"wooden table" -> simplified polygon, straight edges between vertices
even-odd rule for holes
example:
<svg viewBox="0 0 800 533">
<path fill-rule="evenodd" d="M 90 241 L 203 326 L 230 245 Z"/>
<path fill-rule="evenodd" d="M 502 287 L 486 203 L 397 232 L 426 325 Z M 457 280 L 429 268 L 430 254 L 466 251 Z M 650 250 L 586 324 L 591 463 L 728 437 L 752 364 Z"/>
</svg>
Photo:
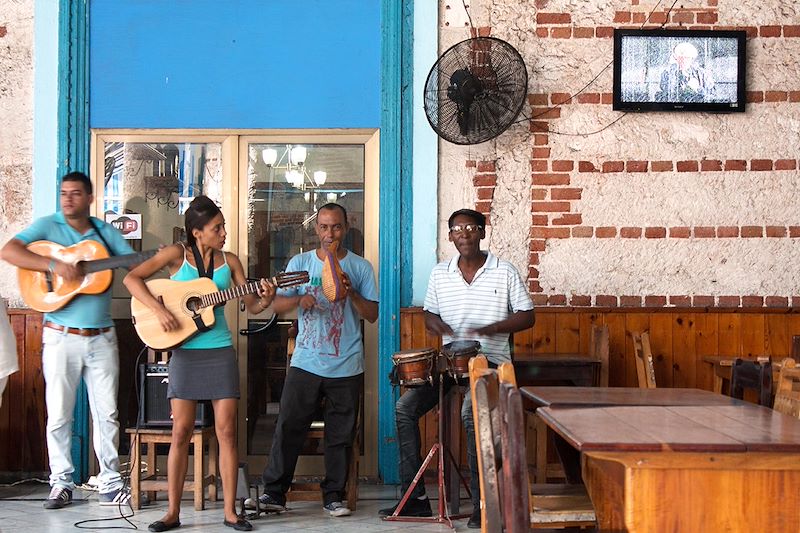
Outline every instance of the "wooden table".
<svg viewBox="0 0 800 533">
<path fill-rule="evenodd" d="M 721 394 L 723 390 L 723 385 L 730 382 L 731 378 L 733 362 L 738 358 L 734 356 L 718 355 L 703 356 L 703 361 L 712 365 L 714 370 L 713 391 Z M 773 394 L 777 384 L 782 363 L 782 359 L 780 360 L 772 361 L 773 375 Z"/>
<path fill-rule="evenodd" d="M 573 385 L 586 387 L 599 385 L 600 361 L 581 354 L 574 353 L 566 354 L 543 353 L 525 354 L 515 353 L 513 362 L 517 383 L 521 386 L 538 384 L 542 385 L 551 384 L 568 383 Z"/>
<path fill-rule="evenodd" d="M 547 407 L 553 405 L 562 406 L 612 406 L 616 405 L 639 406 L 700 405 L 742 405 L 742 401 L 701 389 L 677 388 L 661 388 L 651 389 L 628 387 L 565 387 L 527 386 L 520 388 L 522 396 L 530 401 L 537 407 Z"/>
<path fill-rule="evenodd" d="M 518 386 L 571 384 L 577 387 L 590 387 L 599 385 L 601 366 L 601 362 L 586 355 L 577 353 L 522 353 L 516 352 L 514 356 L 514 370 Z M 533 460 L 536 465 L 535 482 L 540 483 L 546 483 L 549 466 L 547 458 L 548 429 L 538 418 L 531 417 L 530 430 L 526 433 L 527 449 L 533 451 Z M 553 463 L 552 467 L 557 467 L 557 463 Z M 569 480 L 571 473 L 566 473 Z M 579 475 L 573 471 L 572 476 Z"/>
<path fill-rule="evenodd" d="M 582 474 L 597 514 L 599 529 L 625 531 L 800 531 L 800 509 L 779 496 L 795 497 L 800 486 L 800 420 L 753 404 L 709 405 L 562 407 L 554 405 L 537 409 L 538 416 L 582 455 Z"/>
</svg>

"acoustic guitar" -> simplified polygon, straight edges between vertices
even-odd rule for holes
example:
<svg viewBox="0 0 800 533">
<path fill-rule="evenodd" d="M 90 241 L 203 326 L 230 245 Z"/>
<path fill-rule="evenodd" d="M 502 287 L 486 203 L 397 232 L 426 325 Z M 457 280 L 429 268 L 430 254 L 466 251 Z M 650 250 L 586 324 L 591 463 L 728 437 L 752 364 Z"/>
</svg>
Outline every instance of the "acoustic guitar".
<svg viewBox="0 0 800 533">
<path fill-rule="evenodd" d="M 219 291 L 212 280 L 204 277 L 188 281 L 178 281 L 167 279 L 156 279 L 145 282 L 150 292 L 169 310 L 179 323 L 179 328 L 168 332 L 164 331 L 157 317 L 150 308 L 135 298 L 131 297 L 131 309 L 133 321 L 137 334 L 146 345 L 157 350 L 165 350 L 178 346 L 196 333 L 209 330 L 215 324 L 214 308 L 229 300 L 257 293 L 260 287 L 260 280 L 255 280 L 239 286 Z M 287 287 L 299 285 L 309 282 L 309 276 L 307 271 L 281 273 L 268 280 L 277 287 Z"/>
<path fill-rule="evenodd" d="M 40 312 L 52 312 L 64 307 L 78 294 L 101 294 L 109 288 L 113 278 L 112 269 L 127 267 L 137 264 L 155 255 L 156 250 L 110 257 L 106 248 L 99 241 L 87 240 L 66 247 L 50 241 L 41 240 L 30 243 L 26 248 L 37 254 L 77 265 L 84 274 L 81 279 L 69 281 L 54 273 L 36 271 L 18 268 L 18 279 L 21 295 L 28 306 Z"/>
</svg>

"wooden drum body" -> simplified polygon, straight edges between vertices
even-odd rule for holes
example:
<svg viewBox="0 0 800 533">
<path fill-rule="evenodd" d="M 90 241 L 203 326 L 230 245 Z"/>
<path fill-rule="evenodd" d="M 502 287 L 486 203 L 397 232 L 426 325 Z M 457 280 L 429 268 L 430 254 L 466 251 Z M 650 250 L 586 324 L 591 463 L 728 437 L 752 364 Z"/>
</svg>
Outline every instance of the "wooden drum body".
<svg viewBox="0 0 800 533">
<path fill-rule="evenodd" d="M 393 364 L 397 367 L 397 374 L 399 378 L 400 385 L 408 387 L 420 386 L 426 384 L 433 384 L 433 379 L 432 370 L 436 354 L 436 350 L 429 348 L 417 349 L 406 350 L 395 353 L 392 357 Z"/>
<path fill-rule="evenodd" d="M 481 344 L 477 341 L 461 341 L 455 341 L 447 344 L 442 347 L 441 353 L 447 357 L 448 363 L 448 370 L 451 376 L 456 379 L 469 379 L 469 360 L 480 353 Z"/>
</svg>

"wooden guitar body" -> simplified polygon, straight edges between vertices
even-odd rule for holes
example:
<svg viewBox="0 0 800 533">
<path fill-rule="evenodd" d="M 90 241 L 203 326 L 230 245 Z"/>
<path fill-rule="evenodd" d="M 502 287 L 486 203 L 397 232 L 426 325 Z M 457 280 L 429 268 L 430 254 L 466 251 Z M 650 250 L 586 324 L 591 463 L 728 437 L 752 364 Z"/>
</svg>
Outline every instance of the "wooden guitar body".
<svg viewBox="0 0 800 533">
<path fill-rule="evenodd" d="M 215 321 L 213 306 L 203 307 L 198 313 L 193 310 L 193 305 L 198 303 L 201 296 L 217 292 L 218 288 L 211 279 L 205 277 L 188 281 L 176 281 L 168 279 L 156 279 L 145 282 L 148 288 L 155 298 L 159 298 L 180 324 L 179 329 L 168 332 L 164 332 L 157 317 L 150 309 L 135 298 L 131 298 L 131 309 L 134 325 L 138 335 L 147 346 L 159 350 L 165 350 L 178 346 L 190 337 L 199 331 L 196 319 L 200 320 L 203 326 L 209 328 L 213 326 Z"/>
<path fill-rule="evenodd" d="M 32 308 L 41 312 L 52 312 L 64 306 L 74 297 L 79 294 L 100 294 L 107 290 L 111 283 L 113 274 L 112 270 L 105 270 L 87 274 L 82 279 L 74 281 L 67 281 L 59 276 L 52 275 L 52 290 L 48 290 L 47 273 L 22 269 L 18 269 L 18 280 L 21 294 L 25 302 Z M 67 263 L 75 263 L 92 260 L 109 258 L 108 252 L 102 244 L 93 240 L 86 240 L 71 246 L 67 247 L 48 241 L 36 241 L 26 246 L 30 251 L 43 256 L 56 258 Z"/>
</svg>

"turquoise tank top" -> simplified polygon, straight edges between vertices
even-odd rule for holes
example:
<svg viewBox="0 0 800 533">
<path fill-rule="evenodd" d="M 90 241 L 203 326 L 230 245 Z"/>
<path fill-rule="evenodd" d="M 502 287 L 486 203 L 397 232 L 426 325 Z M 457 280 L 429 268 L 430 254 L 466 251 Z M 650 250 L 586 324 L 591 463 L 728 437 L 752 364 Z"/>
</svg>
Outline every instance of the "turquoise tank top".
<svg viewBox="0 0 800 533">
<path fill-rule="evenodd" d="M 196 334 L 179 347 L 183 349 L 207 349 L 228 347 L 232 346 L 232 337 L 224 316 L 224 305 L 214 308 L 215 324 L 210 330 Z M 231 271 L 224 253 L 224 264 L 214 270 L 212 279 L 219 290 L 225 290 L 231 287 L 232 283 Z M 169 278 L 176 281 L 187 281 L 199 278 L 198 269 L 186 260 L 186 249 L 184 245 L 184 260 L 180 268 Z"/>
</svg>

